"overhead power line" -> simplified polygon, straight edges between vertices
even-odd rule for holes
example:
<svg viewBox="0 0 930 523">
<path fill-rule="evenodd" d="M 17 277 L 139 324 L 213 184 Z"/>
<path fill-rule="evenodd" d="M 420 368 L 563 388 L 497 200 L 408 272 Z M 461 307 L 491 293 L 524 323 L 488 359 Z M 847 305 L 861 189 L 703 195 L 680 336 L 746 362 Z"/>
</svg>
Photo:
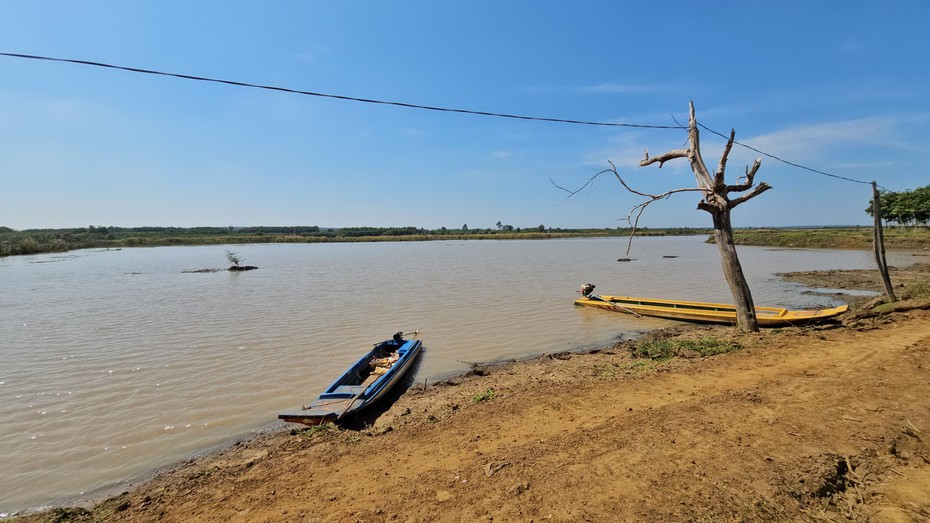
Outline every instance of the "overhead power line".
<svg viewBox="0 0 930 523">
<path fill-rule="evenodd" d="M 122 66 L 92 61 L 58 58 L 33 55 L 0 52 L 0 55 L 9 57 L 79 64 L 146 74 L 165 76 L 207 82 L 268 90 L 311 96 L 367 103 L 435 111 L 467 114 L 525 120 L 596 126 L 641 128 L 662 129 L 679 129 L 678 125 L 656 125 L 590 121 L 528 116 L 432 106 L 401 102 L 363 98 L 316 92 L 221 79 Z"/>
<path fill-rule="evenodd" d="M 144 74 L 155 75 L 244 87 L 341 100 L 425 110 L 533 121 L 595 126 L 658 129 L 685 129 L 683 125 L 659 125 L 589 121 L 520 115 L 463 109 L 450 108 L 417 104 L 355 97 L 309 91 L 229 80 L 115 65 L 100 62 L 15 53 L 0 52 L 0 56 L 36 60 L 77 64 Z M 746 148 L 787 165 L 837 179 L 862 184 L 871 183 L 830 173 L 785 160 L 777 156 L 734 140 L 736 145 Z M 728 137 L 699 123 L 701 127 L 728 140 Z"/>
</svg>

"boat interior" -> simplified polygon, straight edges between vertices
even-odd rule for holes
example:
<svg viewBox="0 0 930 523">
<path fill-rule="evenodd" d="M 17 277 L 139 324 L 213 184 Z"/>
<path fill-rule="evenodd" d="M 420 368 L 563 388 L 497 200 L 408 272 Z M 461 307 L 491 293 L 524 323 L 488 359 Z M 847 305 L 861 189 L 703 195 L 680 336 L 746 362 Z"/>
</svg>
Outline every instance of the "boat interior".
<svg viewBox="0 0 930 523">
<path fill-rule="evenodd" d="M 405 341 L 398 342 L 391 340 L 377 345 L 371 352 L 361 359 L 352 367 L 324 393 L 320 397 L 320 399 L 329 399 L 352 398 L 361 394 L 389 370 L 407 350 Z"/>
</svg>

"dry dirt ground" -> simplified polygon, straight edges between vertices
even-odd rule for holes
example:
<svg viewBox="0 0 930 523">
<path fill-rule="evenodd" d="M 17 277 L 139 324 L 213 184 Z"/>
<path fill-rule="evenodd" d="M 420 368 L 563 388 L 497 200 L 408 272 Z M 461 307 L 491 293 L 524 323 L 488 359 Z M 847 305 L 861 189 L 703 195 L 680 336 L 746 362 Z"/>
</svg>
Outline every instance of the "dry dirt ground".
<svg viewBox="0 0 930 523">
<path fill-rule="evenodd" d="M 683 328 L 653 336 L 716 337 L 739 343 L 741 350 L 704 358 L 688 354 L 662 362 L 632 358 L 629 341 L 589 354 L 553 354 L 522 362 L 476 368 L 476 373 L 426 387 L 417 383 L 367 427 L 360 430 L 331 427 L 276 431 L 176 466 L 127 492 L 91 507 L 56 510 L 27 519 L 90 521 L 463 521 L 930 521 L 930 310 L 928 299 L 914 301 L 915 309 L 847 319 L 844 324 L 765 330 L 757 335 L 741 335 L 726 327 Z"/>
</svg>

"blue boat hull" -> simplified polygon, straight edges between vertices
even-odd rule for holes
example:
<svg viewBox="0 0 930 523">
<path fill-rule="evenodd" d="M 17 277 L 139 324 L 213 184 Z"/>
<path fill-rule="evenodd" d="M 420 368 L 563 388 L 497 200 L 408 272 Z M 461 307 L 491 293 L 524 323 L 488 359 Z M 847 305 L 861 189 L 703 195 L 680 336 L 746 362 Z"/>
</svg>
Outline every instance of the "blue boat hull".
<svg viewBox="0 0 930 523">
<path fill-rule="evenodd" d="M 418 340 L 388 340 L 378 344 L 337 379 L 312 403 L 297 410 L 280 413 L 278 418 L 287 422 L 313 426 L 341 419 L 348 415 L 358 412 L 375 403 L 386 395 L 405 375 L 422 349 L 422 342 Z M 380 358 L 391 357 L 396 354 L 396 359 L 383 374 L 378 375 L 372 372 L 375 367 L 374 362 Z"/>
</svg>

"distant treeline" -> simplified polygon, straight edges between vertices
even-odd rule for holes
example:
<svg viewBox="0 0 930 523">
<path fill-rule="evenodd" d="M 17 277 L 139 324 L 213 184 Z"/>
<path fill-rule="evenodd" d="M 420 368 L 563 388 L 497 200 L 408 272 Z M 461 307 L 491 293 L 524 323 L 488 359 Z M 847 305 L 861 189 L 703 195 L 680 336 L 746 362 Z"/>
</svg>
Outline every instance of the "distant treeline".
<svg viewBox="0 0 930 523">
<path fill-rule="evenodd" d="M 524 229 L 509 226 L 481 229 L 446 229 L 427 229 L 415 227 L 367 227 L 323 228 L 314 226 L 205 227 L 180 228 L 176 227 L 136 227 L 130 228 L 99 226 L 90 226 L 85 228 L 16 230 L 0 226 L 0 256 L 32 254 L 90 248 L 106 248 L 257 243 L 301 243 L 391 241 L 420 241 L 458 239 L 538 239 L 576 237 L 627 236 L 632 232 L 630 228 L 578 229 L 549 228 L 541 226 Z M 710 234 L 710 229 L 684 228 L 652 229 L 638 229 L 637 235 L 649 236 Z"/>
</svg>

